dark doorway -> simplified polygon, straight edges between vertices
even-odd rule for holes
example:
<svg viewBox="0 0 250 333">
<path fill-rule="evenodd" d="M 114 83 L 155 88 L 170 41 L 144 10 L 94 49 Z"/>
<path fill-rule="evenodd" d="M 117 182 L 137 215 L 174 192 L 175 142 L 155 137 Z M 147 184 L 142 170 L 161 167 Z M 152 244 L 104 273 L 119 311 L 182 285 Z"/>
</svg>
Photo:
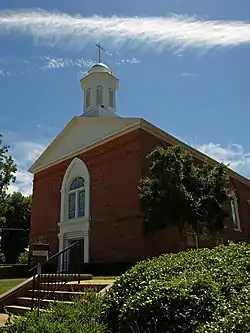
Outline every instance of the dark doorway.
<svg viewBox="0 0 250 333">
<path fill-rule="evenodd" d="M 79 269 L 80 269 L 82 264 L 84 261 L 84 239 L 81 239 L 79 243 L 71 248 L 70 250 L 69 261 L 69 273 L 79 273 Z M 72 245 L 77 242 L 79 241 L 77 240 L 71 240 L 70 245 Z"/>
</svg>

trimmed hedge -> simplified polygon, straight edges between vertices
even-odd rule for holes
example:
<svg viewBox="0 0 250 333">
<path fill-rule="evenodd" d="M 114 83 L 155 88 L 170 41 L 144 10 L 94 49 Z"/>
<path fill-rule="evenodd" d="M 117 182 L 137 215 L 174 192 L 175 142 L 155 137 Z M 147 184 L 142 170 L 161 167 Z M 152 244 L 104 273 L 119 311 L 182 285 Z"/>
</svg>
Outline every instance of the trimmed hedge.
<svg viewBox="0 0 250 333">
<path fill-rule="evenodd" d="M 1 265 L 0 268 L 0 279 L 5 279 L 10 278 L 8 279 L 15 278 L 22 278 L 29 277 L 28 266 L 29 265 L 21 264 L 16 264 L 14 265 Z"/>
<path fill-rule="evenodd" d="M 103 319 L 108 325 L 112 332 L 145 332 L 148 328 L 150 332 L 165 333 L 187 332 L 208 333 L 239 332 L 243 333 L 250 332 L 250 245 L 244 244 L 231 244 L 227 246 L 221 245 L 211 250 L 205 249 L 192 250 L 176 254 L 166 254 L 154 259 L 141 262 L 116 280 L 113 286 L 104 297 L 103 304 Z"/>
</svg>

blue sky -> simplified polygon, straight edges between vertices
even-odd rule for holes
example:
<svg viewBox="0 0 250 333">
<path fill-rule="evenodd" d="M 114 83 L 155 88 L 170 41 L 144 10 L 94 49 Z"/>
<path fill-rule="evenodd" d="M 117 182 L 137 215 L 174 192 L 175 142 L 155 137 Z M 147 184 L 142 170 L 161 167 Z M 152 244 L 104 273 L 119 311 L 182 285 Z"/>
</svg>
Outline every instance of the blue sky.
<svg viewBox="0 0 250 333">
<path fill-rule="evenodd" d="M 250 142 L 249 138 L 250 108 L 250 96 L 249 92 L 250 70 L 249 60 L 250 48 L 250 21 L 249 0 L 233 0 L 157 0 L 153 1 L 137 0 L 110 0 L 94 2 L 75 0 L 37 0 L 13 1 L 1 0 L 0 8 L 0 132 L 4 134 L 4 141 L 12 146 L 11 151 L 18 165 L 17 182 L 11 189 L 29 193 L 33 178 L 26 171 L 45 147 L 73 117 L 82 113 L 83 98 L 79 81 L 91 64 L 97 61 L 97 53 L 95 42 L 100 41 L 109 52 L 102 58 L 120 80 L 117 106 L 119 115 L 126 117 L 142 117 L 216 159 L 226 163 L 231 162 L 231 168 L 250 178 Z"/>
</svg>

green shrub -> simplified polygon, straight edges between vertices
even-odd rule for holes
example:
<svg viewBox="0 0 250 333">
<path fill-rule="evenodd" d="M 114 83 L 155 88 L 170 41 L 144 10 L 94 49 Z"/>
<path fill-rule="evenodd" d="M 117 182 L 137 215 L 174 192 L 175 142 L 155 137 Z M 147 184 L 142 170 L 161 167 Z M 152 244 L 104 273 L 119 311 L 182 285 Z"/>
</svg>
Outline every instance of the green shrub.
<svg viewBox="0 0 250 333">
<path fill-rule="evenodd" d="M 192 250 L 176 254 L 169 254 L 141 262 L 116 280 L 113 286 L 104 297 L 102 314 L 110 329 L 114 332 L 122 332 L 137 331 L 144 332 L 147 328 L 154 332 L 198 332 L 203 333 L 230 332 L 250 332 L 250 246 L 246 244 L 231 244 L 227 246 L 221 245 L 211 250 L 205 249 Z"/>
<path fill-rule="evenodd" d="M 106 332 L 105 325 L 100 322 L 100 314 L 101 308 L 100 303 L 100 299 L 93 294 L 90 298 L 89 302 L 84 302 L 79 300 L 72 304 L 59 303 L 52 306 L 49 312 L 40 312 L 39 317 L 37 315 L 37 311 L 29 312 L 26 317 L 19 317 L 9 320 L 3 331 L 5 333 L 39 333 L 37 332 L 46 333 L 72 333 L 70 332 L 79 333 L 102 333 Z"/>
<path fill-rule="evenodd" d="M 21 264 L 28 264 L 29 258 L 29 251 L 25 251 L 21 253 L 20 254 L 18 258 L 18 263 Z"/>
<path fill-rule="evenodd" d="M 5 256 L 3 252 L 2 253 L 0 248 L 0 264 L 4 264 L 6 260 Z"/>
</svg>

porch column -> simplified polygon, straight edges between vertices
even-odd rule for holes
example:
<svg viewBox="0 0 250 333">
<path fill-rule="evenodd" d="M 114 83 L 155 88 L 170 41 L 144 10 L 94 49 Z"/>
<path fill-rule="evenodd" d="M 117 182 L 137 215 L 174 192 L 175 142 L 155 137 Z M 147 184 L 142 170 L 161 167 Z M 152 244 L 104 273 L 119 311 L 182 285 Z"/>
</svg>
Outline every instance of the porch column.
<svg viewBox="0 0 250 333">
<path fill-rule="evenodd" d="M 58 235 L 59 241 L 59 252 L 63 250 L 64 244 L 64 238 L 63 234 L 59 233 Z M 63 257 L 61 254 L 58 262 L 58 269 L 60 272 L 63 268 L 63 264 L 62 259 L 63 261 Z"/>
<path fill-rule="evenodd" d="M 89 261 L 89 250 L 90 252 L 89 243 L 89 236 L 90 238 L 89 232 L 85 232 L 87 233 L 84 233 L 84 263 L 88 263 Z"/>
</svg>

